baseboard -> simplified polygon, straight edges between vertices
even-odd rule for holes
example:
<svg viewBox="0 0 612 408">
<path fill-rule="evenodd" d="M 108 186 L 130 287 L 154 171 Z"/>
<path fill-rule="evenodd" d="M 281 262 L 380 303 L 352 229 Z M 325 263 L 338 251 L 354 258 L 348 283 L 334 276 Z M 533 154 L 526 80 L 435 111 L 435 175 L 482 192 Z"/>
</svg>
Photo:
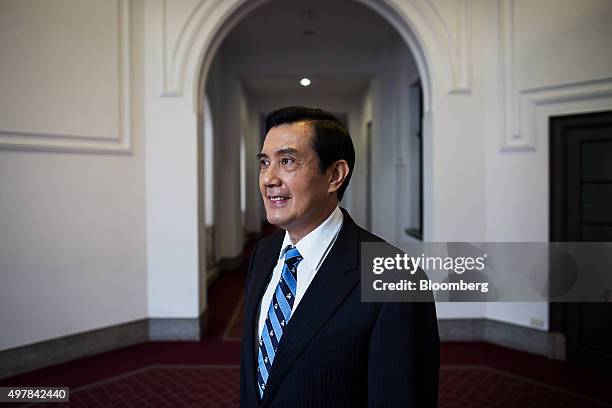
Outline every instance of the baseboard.
<svg viewBox="0 0 612 408">
<path fill-rule="evenodd" d="M 545 356 L 552 359 L 565 361 L 565 336 L 559 333 L 544 331 L 493 320 L 487 319 L 439 319 L 438 324 L 441 341 L 465 341 L 469 342 L 482 341 L 534 354 Z"/>
<path fill-rule="evenodd" d="M 208 315 L 207 310 L 198 318 L 158 318 L 144 319 L 76 334 L 0 351 L 0 379 L 93 355 L 137 344 L 153 341 L 199 341 L 207 329 Z"/>
<path fill-rule="evenodd" d="M 147 318 L 135 321 L 89 331 L 5 350 L 0 352 L 0 379 L 85 357 L 149 341 L 149 327 Z"/>
<path fill-rule="evenodd" d="M 81 333 L 6 350 L 0 352 L 0 379 L 85 357 L 149 341 L 199 341 L 206 331 L 208 316 L 207 310 L 198 318 L 158 318 L 144 319 Z M 565 357 L 565 339 L 563 334 L 543 331 L 487 319 L 439 319 L 438 324 L 441 341 L 464 341 L 469 342 L 482 341 L 563 361 Z"/>
<path fill-rule="evenodd" d="M 200 326 L 200 318 L 151 318 L 149 321 L 149 341 L 199 341 L 201 337 Z"/>
</svg>

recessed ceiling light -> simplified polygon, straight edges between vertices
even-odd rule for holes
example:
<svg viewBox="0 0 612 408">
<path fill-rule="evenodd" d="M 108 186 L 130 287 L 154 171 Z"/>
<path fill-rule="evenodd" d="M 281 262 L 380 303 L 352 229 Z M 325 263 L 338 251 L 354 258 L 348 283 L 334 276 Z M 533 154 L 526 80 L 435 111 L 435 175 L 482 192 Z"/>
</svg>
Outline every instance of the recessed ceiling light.
<svg viewBox="0 0 612 408">
<path fill-rule="evenodd" d="M 311 80 L 307 78 L 303 78 L 299 81 L 300 85 L 301 85 L 305 87 L 309 86 L 311 84 Z"/>
</svg>

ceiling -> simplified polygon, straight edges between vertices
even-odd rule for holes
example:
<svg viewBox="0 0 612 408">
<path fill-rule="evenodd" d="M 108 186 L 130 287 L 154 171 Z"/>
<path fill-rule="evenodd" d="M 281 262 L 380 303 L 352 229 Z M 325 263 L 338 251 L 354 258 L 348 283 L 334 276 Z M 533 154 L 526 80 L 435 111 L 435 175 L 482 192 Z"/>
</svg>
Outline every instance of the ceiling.
<svg viewBox="0 0 612 408">
<path fill-rule="evenodd" d="M 349 0 L 277 0 L 264 4 L 239 21 L 224 40 L 221 48 L 235 56 L 243 53 L 252 55 L 261 52 L 281 52 L 285 60 L 291 60 L 292 54 L 325 55 L 328 64 L 335 65 L 333 60 L 329 60 L 329 55 L 338 55 L 337 73 L 332 70 L 323 75 L 308 74 L 313 83 L 308 87 L 301 87 L 298 82 L 303 76 L 303 72 L 293 73 L 285 71 L 280 76 L 277 67 L 270 65 L 270 72 L 263 72 L 259 68 L 257 76 L 244 71 L 245 66 L 241 66 L 242 72 L 240 77 L 248 92 L 261 96 L 304 95 L 323 97 L 327 95 L 348 96 L 360 94 L 366 89 L 371 75 L 349 75 L 340 68 L 340 59 L 349 54 L 341 52 L 352 50 L 362 56 L 372 54 L 373 59 L 379 49 L 388 44 L 398 44 L 399 36 L 389 23 L 369 8 L 355 1 Z"/>
<path fill-rule="evenodd" d="M 368 7 L 351 0 L 276 0 L 259 7 L 239 22 L 225 39 L 224 46 L 233 50 L 258 48 L 307 49 L 326 47 L 339 48 L 376 48 L 395 39 L 399 36 L 389 23 Z"/>
</svg>

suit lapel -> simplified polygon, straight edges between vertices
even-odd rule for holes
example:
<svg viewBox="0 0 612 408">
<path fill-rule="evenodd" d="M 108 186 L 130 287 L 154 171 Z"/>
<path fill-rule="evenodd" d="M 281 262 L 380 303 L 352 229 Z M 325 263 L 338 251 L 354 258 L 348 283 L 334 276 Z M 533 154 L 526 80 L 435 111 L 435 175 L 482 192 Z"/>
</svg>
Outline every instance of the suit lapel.
<svg viewBox="0 0 612 408">
<path fill-rule="evenodd" d="M 284 236 L 282 232 L 278 236 L 274 236 L 271 243 L 261 247 L 260 253 L 256 254 L 257 259 L 251 272 L 253 276 L 246 293 L 245 306 L 246 304 L 244 330 L 242 341 L 246 342 L 245 355 L 246 372 L 249 377 L 249 392 L 253 394 L 251 398 L 259 399 L 259 392 L 256 377 L 256 366 L 255 341 L 256 329 L 258 321 L 259 303 L 265 291 L 266 286 L 269 280 L 278 257 Z"/>
<path fill-rule="evenodd" d="M 358 268 L 359 251 L 358 228 L 344 209 L 344 222 L 338 237 L 326 259 L 314 278 L 290 320 L 284 333 L 267 382 L 262 402 L 263 406 L 273 397 L 286 374 L 305 347 L 325 323 L 360 279 L 360 272 Z"/>
</svg>

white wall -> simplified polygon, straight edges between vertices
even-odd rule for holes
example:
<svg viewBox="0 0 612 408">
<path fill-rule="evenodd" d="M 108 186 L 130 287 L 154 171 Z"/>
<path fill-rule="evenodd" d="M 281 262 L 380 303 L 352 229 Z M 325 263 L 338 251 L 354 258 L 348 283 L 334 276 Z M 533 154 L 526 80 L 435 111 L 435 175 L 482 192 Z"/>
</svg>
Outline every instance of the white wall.
<svg viewBox="0 0 612 408">
<path fill-rule="evenodd" d="M 144 101 L 146 124 L 146 149 L 145 166 L 147 245 L 148 316 L 158 318 L 194 318 L 199 315 L 201 306 L 199 298 L 200 275 L 207 275 L 199 269 L 198 254 L 200 243 L 198 233 L 198 191 L 200 180 L 197 163 L 199 138 L 196 113 L 193 108 L 191 100 L 164 96 L 164 70 L 160 68 L 164 58 L 164 49 L 155 39 L 162 39 L 162 11 L 152 2 L 144 2 L 145 37 L 145 65 L 144 69 L 145 89 Z M 183 18 L 182 14 L 171 11 L 172 18 Z M 169 31 L 174 32 L 171 25 Z"/>
<path fill-rule="evenodd" d="M 142 109 L 143 84 L 142 79 L 143 37 L 142 2 L 134 1 L 129 8 L 120 3 L 87 1 L 29 2 L 17 0 L 0 2 L 0 73 L 0 278 L 0 350 L 147 317 L 147 283 L 145 249 L 144 139 Z M 121 95 L 128 89 L 132 99 L 122 100 Z M 126 26 L 130 28 L 131 37 L 124 38 Z M 120 55 L 128 60 L 117 60 Z"/>
<path fill-rule="evenodd" d="M 504 121 L 519 138 L 526 137 L 533 124 L 523 110 L 522 117 L 515 116 L 522 93 L 533 88 L 549 87 L 554 90 L 569 86 L 561 95 L 566 97 L 582 93 L 587 101 L 590 93 L 579 86 L 573 92 L 571 87 L 584 81 L 612 77 L 612 46 L 609 40 L 612 36 L 612 3 L 606 0 L 589 0 L 584 2 L 544 0 L 535 2 L 514 0 L 506 10 L 484 4 L 478 18 L 492 22 L 483 28 L 482 42 L 476 45 L 486 51 L 475 54 L 486 65 L 482 85 L 486 100 L 481 116 L 485 125 L 486 179 L 486 237 L 489 242 L 508 241 L 540 242 L 549 240 L 548 123 L 534 131 L 533 145 L 522 151 L 501 151 L 504 137 L 511 136 L 504 127 Z M 542 322 L 542 328 L 548 328 L 548 305 L 544 303 L 531 303 L 513 304 L 487 304 L 486 317 L 533 327 L 532 319 Z M 582 108 L 581 103 L 572 103 L 559 98 L 560 109 L 567 113 L 579 113 Z M 499 54 L 499 50 L 505 48 L 507 52 Z M 606 109 L 612 109 L 612 104 L 608 103 Z"/>
</svg>

